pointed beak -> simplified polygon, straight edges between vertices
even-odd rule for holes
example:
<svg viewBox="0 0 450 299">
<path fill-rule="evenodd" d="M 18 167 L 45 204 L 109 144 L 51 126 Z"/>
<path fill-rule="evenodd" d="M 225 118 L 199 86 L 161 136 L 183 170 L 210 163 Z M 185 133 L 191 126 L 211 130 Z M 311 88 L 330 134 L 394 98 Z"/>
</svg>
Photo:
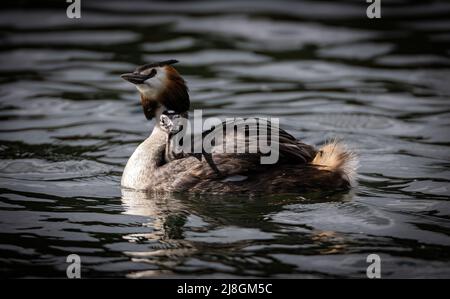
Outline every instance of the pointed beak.
<svg viewBox="0 0 450 299">
<path fill-rule="evenodd" d="M 136 73 L 126 73 L 121 75 L 121 78 L 133 84 L 143 84 L 149 77 L 149 76 Z"/>
</svg>

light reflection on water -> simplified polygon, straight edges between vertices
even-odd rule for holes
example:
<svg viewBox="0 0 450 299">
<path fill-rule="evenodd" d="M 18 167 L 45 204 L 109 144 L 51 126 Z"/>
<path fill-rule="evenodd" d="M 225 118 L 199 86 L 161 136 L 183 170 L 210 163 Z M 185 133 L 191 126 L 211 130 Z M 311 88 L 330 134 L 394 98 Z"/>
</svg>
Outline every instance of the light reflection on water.
<svg viewBox="0 0 450 299">
<path fill-rule="evenodd" d="M 168 277 L 365 277 L 367 254 L 381 254 L 384 277 L 449 277 L 449 187 L 449 94 L 450 60 L 448 26 L 449 4 L 411 5 L 404 7 L 383 5 L 383 22 L 365 20 L 365 8 L 354 2 L 338 4 L 330 2 L 253 2 L 216 1 L 185 3 L 97 1 L 83 4 L 83 17 L 79 20 L 68 20 L 62 8 L 43 7 L 26 11 L 5 7 L 0 13 L 1 46 L 0 53 L 0 141 L 0 256 L 2 276 L 27 277 L 65 277 L 65 256 L 74 252 L 81 256 L 83 277 Z M 119 189 L 120 178 L 124 165 L 138 143 L 149 134 L 152 124 L 146 122 L 140 108 L 136 91 L 117 75 L 148 61 L 169 58 L 181 60 L 177 67 L 189 83 L 193 108 L 203 110 L 205 116 L 240 116 L 258 114 L 280 117 L 283 127 L 308 143 L 319 144 L 332 137 L 342 137 L 360 156 L 361 164 L 358 188 L 347 194 L 313 194 L 257 196 L 228 196 L 149 194 Z"/>
</svg>

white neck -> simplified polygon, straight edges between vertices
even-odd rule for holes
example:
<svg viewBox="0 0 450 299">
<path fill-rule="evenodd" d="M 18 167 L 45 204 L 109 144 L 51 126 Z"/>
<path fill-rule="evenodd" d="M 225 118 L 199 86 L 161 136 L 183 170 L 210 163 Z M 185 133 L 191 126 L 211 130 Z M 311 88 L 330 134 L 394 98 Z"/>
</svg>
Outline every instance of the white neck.
<svg viewBox="0 0 450 299">
<path fill-rule="evenodd" d="M 123 187 L 138 189 L 147 189 L 151 184 L 157 168 L 158 168 L 163 158 L 167 137 L 167 133 L 159 127 L 159 119 L 162 112 L 156 113 L 156 124 L 150 136 L 138 146 L 128 161 L 123 173 L 121 183 Z"/>
</svg>

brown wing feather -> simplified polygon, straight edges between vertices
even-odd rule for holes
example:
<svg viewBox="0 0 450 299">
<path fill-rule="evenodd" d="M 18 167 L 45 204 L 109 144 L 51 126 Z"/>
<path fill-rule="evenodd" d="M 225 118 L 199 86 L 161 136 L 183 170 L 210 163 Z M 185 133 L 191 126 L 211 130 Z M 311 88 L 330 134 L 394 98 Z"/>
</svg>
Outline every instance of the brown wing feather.
<svg viewBox="0 0 450 299">
<path fill-rule="evenodd" d="M 230 138 L 234 138 L 235 143 L 248 148 L 250 142 L 248 136 L 249 131 L 258 132 L 258 138 L 262 138 L 262 140 L 271 140 L 272 125 L 271 122 L 261 119 L 257 119 L 258 123 L 246 123 L 247 119 L 241 119 L 243 120 L 229 121 L 224 121 L 221 125 L 203 133 L 203 137 L 209 134 L 213 134 L 219 130 L 222 130 L 223 139 L 221 143 L 214 145 L 220 147 Z M 276 130 L 278 129 L 278 146 L 280 159 L 277 164 L 285 163 L 296 164 L 303 164 L 311 162 L 314 158 L 317 152 L 313 147 L 298 140 L 293 136 L 281 128 L 273 128 Z M 245 134 L 235 134 L 231 136 L 229 131 L 227 131 L 227 125 L 232 125 L 236 126 L 245 125 Z M 258 152 L 253 154 L 259 158 L 262 154 L 258 149 Z M 262 129 L 260 124 L 264 124 L 267 130 Z"/>
<path fill-rule="evenodd" d="M 223 122 L 221 126 L 217 126 L 203 133 L 203 138 L 209 134 L 214 134 L 222 130 L 222 134 L 223 138 L 214 145 L 213 150 L 208 159 L 200 159 L 198 154 L 183 153 L 180 158 L 161 166 L 158 170 L 157 180 L 161 180 L 161 182 L 155 182 L 155 186 L 161 184 L 170 189 L 177 190 L 186 190 L 196 186 L 200 186 L 206 178 L 214 180 L 218 182 L 225 177 L 236 175 L 245 175 L 251 173 L 256 173 L 275 165 L 266 165 L 261 164 L 262 152 L 252 153 L 221 153 L 214 150 L 224 145 L 229 138 L 233 138 L 236 143 L 242 146 L 249 146 L 248 134 L 234 134 L 230 137 L 230 132 L 227 133 L 225 126 L 231 122 Z M 279 160 L 276 165 L 304 165 L 312 161 L 316 154 L 316 150 L 311 146 L 303 143 L 285 131 L 278 128 L 279 140 L 278 138 L 279 156 Z M 258 130 L 258 137 L 270 140 L 271 122 L 266 122 L 268 131 L 259 130 L 258 124 L 247 124 L 246 133 L 250 130 Z M 171 181 L 167 181 L 168 177 Z M 177 174 L 175 177 L 173 173 Z"/>
</svg>

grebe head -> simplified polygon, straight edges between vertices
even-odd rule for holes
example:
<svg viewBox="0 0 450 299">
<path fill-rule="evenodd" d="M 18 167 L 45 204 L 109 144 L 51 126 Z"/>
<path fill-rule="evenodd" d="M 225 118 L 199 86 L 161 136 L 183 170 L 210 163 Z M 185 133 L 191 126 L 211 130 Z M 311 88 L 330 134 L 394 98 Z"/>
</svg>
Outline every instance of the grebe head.
<svg viewBox="0 0 450 299">
<path fill-rule="evenodd" d="M 177 60 L 167 60 L 143 65 L 136 68 L 134 72 L 120 75 L 123 79 L 128 81 L 136 86 L 141 96 L 141 102 L 146 118 L 150 120 L 154 117 L 159 115 L 166 110 L 171 110 L 177 113 L 183 113 L 189 110 L 190 103 L 188 89 L 184 80 L 172 65 L 178 62 Z"/>
<path fill-rule="evenodd" d="M 174 111 L 170 110 L 166 110 L 161 114 L 159 122 L 159 127 L 165 131 L 165 132 L 171 136 L 176 134 L 182 130 L 184 125 L 186 125 L 187 119 L 187 113 L 182 113 L 180 114 Z"/>
</svg>

